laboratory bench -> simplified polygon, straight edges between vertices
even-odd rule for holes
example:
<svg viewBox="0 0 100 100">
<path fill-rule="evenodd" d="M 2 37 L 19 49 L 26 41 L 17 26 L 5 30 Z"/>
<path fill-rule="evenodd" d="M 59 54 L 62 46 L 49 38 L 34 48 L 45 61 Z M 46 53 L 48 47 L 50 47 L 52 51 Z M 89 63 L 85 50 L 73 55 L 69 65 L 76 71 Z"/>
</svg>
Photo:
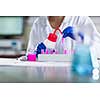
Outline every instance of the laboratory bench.
<svg viewBox="0 0 100 100">
<path fill-rule="evenodd" d="M 84 76 L 78 75 L 75 73 L 71 71 L 71 62 L 37 62 L 25 61 L 21 61 L 14 59 L 0 58 L 0 83 L 45 83 L 43 82 L 48 83 L 48 82 L 51 83 L 59 83 L 57 82 L 62 83 L 99 83 L 100 81 L 100 79 L 96 80 L 93 80 L 91 75 L 87 76 L 88 75 Z"/>
</svg>

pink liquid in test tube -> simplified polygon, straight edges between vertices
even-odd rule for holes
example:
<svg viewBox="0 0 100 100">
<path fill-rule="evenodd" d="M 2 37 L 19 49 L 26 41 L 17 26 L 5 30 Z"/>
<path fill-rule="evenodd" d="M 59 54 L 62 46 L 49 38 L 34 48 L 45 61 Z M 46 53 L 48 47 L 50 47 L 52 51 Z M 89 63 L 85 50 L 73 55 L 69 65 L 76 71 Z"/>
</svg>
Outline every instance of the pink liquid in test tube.
<svg viewBox="0 0 100 100">
<path fill-rule="evenodd" d="M 67 50 L 64 50 L 64 54 L 67 54 L 68 53 Z"/>
<path fill-rule="evenodd" d="M 51 49 L 50 54 L 53 54 L 53 50 L 52 51 Z"/>
<path fill-rule="evenodd" d="M 62 38 L 62 44 L 64 44 L 64 38 Z"/>
<path fill-rule="evenodd" d="M 48 54 L 48 49 L 46 49 L 46 54 Z"/>
<path fill-rule="evenodd" d="M 55 50 L 55 54 L 58 54 L 58 52 L 59 51 Z"/>
<path fill-rule="evenodd" d="M 42 54 L 44 54 L 44 50 L 42 48 L 41 53 Z"/>
</svg>

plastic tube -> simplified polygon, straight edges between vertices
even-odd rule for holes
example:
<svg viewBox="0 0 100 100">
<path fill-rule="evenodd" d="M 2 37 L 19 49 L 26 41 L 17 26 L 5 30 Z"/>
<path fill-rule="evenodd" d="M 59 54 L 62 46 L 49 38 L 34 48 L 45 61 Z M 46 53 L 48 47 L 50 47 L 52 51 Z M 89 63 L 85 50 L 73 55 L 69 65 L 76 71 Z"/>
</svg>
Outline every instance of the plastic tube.
<svg viewBox="0 0 100 100">
<path fill-rule="evenodd" d="M 44 54 L 44 49 L 42 49 L 41 52 L 41 54 Z"/>
</svg>

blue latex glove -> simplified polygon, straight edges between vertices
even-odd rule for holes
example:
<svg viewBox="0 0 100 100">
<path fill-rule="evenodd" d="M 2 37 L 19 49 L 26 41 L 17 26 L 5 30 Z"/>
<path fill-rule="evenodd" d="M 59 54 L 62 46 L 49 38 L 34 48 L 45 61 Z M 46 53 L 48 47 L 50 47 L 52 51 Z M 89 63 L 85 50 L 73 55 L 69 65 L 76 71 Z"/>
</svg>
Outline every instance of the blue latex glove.
<svg viewBox="0 0 100 100">
<path fill-rule="evenodd" d="M 63 33 L 63 38 L 69 37 L 75 40 L 74 31 L 73 32 L 73 27 L 69 26 L 68 27 L 64 29 L 62 33 Z"/>
<path fill-rule="evenodd" d="M 84 39 L 84 34 L 81 32 L 78 33 L 78 34 L 81 38 L 82 42 Z"/>
<path fill-rule="evenodd" d="M 37 46 L 36 55 L 38 58 L 38 54 L 41 54 L 41 50 L 44 50 L 45 53 L 46 49 L 46 45 L 45 47 L 44 43 L 41 43 Z"/>
<path fill-rule="evenodd" d="M 75 40 L 75 35 L 74 37 L 75 32 L 74 34 L 74 28 L 71 26 L 69 26 L 63 30 L 63 38 L 69 37 Z M 84 34 L 82 32 L 78 32 L 79 37 L 80 35 L 81 40 L 84 40 Z"/>
</svg>

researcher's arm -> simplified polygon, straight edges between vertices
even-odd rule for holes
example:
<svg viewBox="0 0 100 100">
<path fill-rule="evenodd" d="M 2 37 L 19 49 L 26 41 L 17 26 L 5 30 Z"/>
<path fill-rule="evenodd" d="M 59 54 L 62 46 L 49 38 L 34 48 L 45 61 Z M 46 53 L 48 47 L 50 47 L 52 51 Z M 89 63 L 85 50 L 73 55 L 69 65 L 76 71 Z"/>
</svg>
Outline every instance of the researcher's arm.
<svg viewBox="0 0 100 100">
<path fill-rule="evenodd" d="M 84 17 L 83 28 L 84 26 L 87 27 L 86 29 L 89 29 L 85 31 L 89 32 L 87 31 L 89 30 L 90 31 L 93 37 L 94 42 L 100 43 L 100 34 L 97 30 L 95 25 L 91 19 L 88 17 L 86 16 Z M 88 34 L 87 32 L 86 34 Z M 85 28 L 84 28 L 84 29 L 85 29 Z"/>
<path fill-rule="evenodd" d="M 27 56 L 29 52 L 34 52 L 35 48 L 39 41 L 38 36 L 40 34 L 37 34 L 37 28 L 36 24 L 38 20 L 38 18 L 36 19 L 35 20 L 33 23 L 31 30 L 29 34 L 28 47 L 27 45 L 26 55 L 19 58 L 18 60 L 25 61 L 27 60 Z"/>
<path fill-rule="evenodd" d="M 37 33 L 36 30 L 36 26 L 34 22 L 30 32 L 28 42 L 27 50 L 26 54 L 27 54 L 35 49 L 36 43 L 37 45 L 38 35 L 35 33 Z"/>
<path fill-rule="evenodd" d="M 84 31 L 89 32 L 87 31 L 91 32 L 89 34 L 91 33 L 92 38 L 93 40 L 92 39 L 93 48 L 95 49 L 95 53 L 98 59 L 99 57 L 100 59 L 100 51 L 99 53 L 100 49 L 100 34 L 97 30 L 95 25 L 92 20 L 88 17 L 84 17 L 84 21 L 82 27 L 83 25 L 84 29 L 87 29 Z M 87 32 L 86 34 L 88 34 Z M 86 27 L 88 28 L 85 28 Z M 93 52 L 92 51 L 92 53 L 93 53 Z"/>
</svg>

